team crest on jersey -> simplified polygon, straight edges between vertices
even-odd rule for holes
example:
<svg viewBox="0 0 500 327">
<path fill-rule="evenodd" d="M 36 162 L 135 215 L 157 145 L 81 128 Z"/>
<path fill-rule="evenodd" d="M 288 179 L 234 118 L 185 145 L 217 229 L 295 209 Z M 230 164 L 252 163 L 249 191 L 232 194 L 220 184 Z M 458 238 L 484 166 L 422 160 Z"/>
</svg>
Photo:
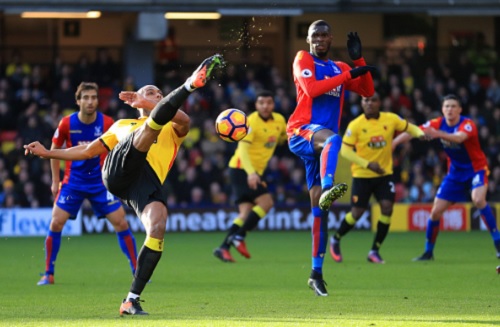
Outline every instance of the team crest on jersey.
<svg viewBox="0 0 500 327">
<path fill-rule="evenodd" d="M 336 66 L 331 67 L 333 68 L 334 73 L 339 74 L 341 73 L 340 69 Z"/>
<path fill-rule="evenodd" d="M 102 127 L 100 126 L 95 126 L 94 129 L 94 136 L 101 136 L 102 134 Z"/>
<path fill-rule="evenodd" d="M 312 77 L 312 71 L 309 69 L 305 69 L 301 71 L 301 76 L 305 78 L 308 78 Z"/>
</svg>

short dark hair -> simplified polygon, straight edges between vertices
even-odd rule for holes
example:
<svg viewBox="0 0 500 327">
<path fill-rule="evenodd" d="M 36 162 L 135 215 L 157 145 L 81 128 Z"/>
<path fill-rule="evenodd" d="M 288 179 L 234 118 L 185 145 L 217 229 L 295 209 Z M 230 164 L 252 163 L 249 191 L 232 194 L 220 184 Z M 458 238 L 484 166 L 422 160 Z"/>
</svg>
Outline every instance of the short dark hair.
<svg viewBox="0 0 500 327">
<path fill-rule="evenodd" d="M 308 31 L 311 27 L 316 26 L 324 26 L 328 27 L 328 28 L 331 32 L 331 28 L 330 24 L 329 24 L 324 20 L 317 20 L 310 24 L 310 25 L 308 29 Z"/>
<path fill-rule="evenodd" d="M 99 89 L 97 84 L 93 82 L 81 82 L 77 89 L 75 93 L 75 96 L 76 100 L 80 100 L 81 98 L 82 92 L 88 90 L 95 90 L 98 94 L 98 89 Z"/>
<path fill-rule="evenodd" d="M 448 94 L 443 97 L 443 102 L 447 100 L 453 100 L 457 101 L 460 107 L 462 107 L 462 104 L 460 98 L 454 94 Z"/>
<path fill-rule="evenodd" d="M 274 98 L 274 94 L 271 91 L 267 90 L 260 90 L 262 91 L 258 91 L 256 95 L 256 96 L 255 100 L 256 99 L 260 97 L 270 97 Z"/>
</svg>

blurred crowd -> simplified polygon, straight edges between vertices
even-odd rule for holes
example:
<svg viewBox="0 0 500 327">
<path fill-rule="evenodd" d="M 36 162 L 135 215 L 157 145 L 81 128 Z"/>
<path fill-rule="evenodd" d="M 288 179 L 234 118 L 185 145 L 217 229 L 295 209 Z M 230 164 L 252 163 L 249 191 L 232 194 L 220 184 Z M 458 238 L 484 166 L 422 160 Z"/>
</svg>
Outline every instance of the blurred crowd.
<svg viewBox="0 0 500 327">
<path fill-rule="evenodd" d="M 22 145 L 37 140 L 49 147 L 53 133 L 62 117 L 77 110 L 74 93 L 80 81 L 94 81 L 100 86 L 99 97 L 101 110 L 115 119 L 138 116 L 136 110 L 120 102 L 117 95 L 120 90 L 136 90 L 143 85 L 135 85 L 133 78 L 123 75 L 120 63 L 113 61 L 105 49 L 99 49 L 95 60 L 83 55 L 77 63 L 69 63 L 57 58 L 51 67 L 25 62 L 17 52 L 0 70 L 0 203 L 2 207 L 51 207 L 53 200 L 50 190 L 51 176 L 49 161 L 25 155 Z M 496 78 L 496 58 L 491 52 L 461 51 L 430 60 L 416 51 L 405 49 L 379 55 L 375 64 L 380 72 L 375 78 L 376 88 L 383 100 L 383 108 L 418 124 L 440 115 L 442 97 L 449 93 L 457 94 L 462 102 L 465 115 L 473 119 L 478 127 L 481 145 L 488 158 L 490 170 L 488 200 L 500 201 L 500 85 Z M 192 118 L 191 129 L 168 177 L 170 207 L 232 205 L 233 198 L 228 180 L 227 164 L 237 144 L 221 141 L 215 133 L 214 122 L 219 112 L 228 108 L 238 108 L 248 113 L 252 111 L 256 93 L 263 88 L 275 93 L 276 110 L 288 118 L 294 109 L 296 92 L 290 75 L 281 73 L 271 60 L 264 58 L 258 65 L 230 64 L 206 87 L 193 93 L 182 107 Z M 394 153 L 394 169 L 398 202 L 431 202 L 447 168 L 445 155 L 437 141 L 427 142 L 414 140 L 399 147 Z M 283 143 L 276 151 L 264 176 L 278 205 L 291 205 L 309 202 L 302 163 Z M 155 83 L 167 93 L 183 83 L 192 70 L 190 66 L 180 63 L 176 60 L 162 60 L 157 63 Z M 359 95 L 346 93 L 341 124 L 342 133 L 350 120 L 362 113 Z"/>
</svg>

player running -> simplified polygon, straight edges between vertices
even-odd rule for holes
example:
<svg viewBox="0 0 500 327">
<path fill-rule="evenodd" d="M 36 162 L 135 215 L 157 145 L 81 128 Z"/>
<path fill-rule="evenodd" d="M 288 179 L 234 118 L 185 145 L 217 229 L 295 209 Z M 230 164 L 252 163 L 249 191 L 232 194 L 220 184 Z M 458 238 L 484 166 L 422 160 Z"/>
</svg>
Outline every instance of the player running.
<svg viewBox="0 0 500 327">
<path fill-rule="evenodd" d="M 178 109 L 194 90 L 204 86 L 216 66 L 222 65 L 222 57 L 218 54 L 204 60 L 184 84 L 164 97 L 156 86 L 146 85 L 136 92 L 121 92 L 119 98 L 140 111 L 139 119 L 123 119 L 118 121 L 103 135 L 92 143 L 63 150 L 47 150 L 38 141 L 24 146 L 26 154 L 31 153 L 40 157 L 67 160 L 78 160 L 95 157 L 109 151 L 104 164 L 103 179 L 108 190 L 125 201 L 140 217 L 146 229 L 146 239 L 139 253 L 135 275 L 129 292 L 120 307 L 119 314 L 144 315 L 149 314 L 142 309 L 140 296 L 151 277 L 162 255 L 167 216 L 167 188 L 165 182 L 168 173 L 175 159 L 181 145 L 189 130 L 190 119 L 184 112 Z"/>
<path fill-rule="evenodd" d="M 250 258 L 250 254 L 247 249 L 245 241 L 246 234 L 257 226 L 260 220 L 264 218 L 274 205 L 273 199 L 262 177 L 265 169 L 277 145 L 283 143 L 286 139 L 286 120 L 281 114 L 274 112 L 275 103 L 272 92 L 262 91 L 256 95 L 255 105 L 256 111 L 247 116 L 250 127 L 248 135 L 239 142 L 236 150 L 229 163 L 229 174 L 239 211 L 239 215 L 234 221 L 220 247 L 214 250 L 214 256 L 225 262 L 234 262 L 229 250 L 232 244 L 238 252 L 246 258 Z"/>
<path fill-rule="evenodd" d="M 489 172 L 486 157 L 481 149 L 476 126 L 472 120 L 461 115 L 462 107 L 459 98 L 454 95 L 448 95 L 443 98 L 442 109 L 443 117 L 433 119 L 420 126 L 430 138 L 439 138 L 448 158 L 448 172 L 437 192 L 427 226 L 426 235 L 425 251 L 421 256 L 414 259 L 414 261 L 425 261 L 434 259 L 433 251 L 439 230 L 440 220 L 443 214 L 449 206 L 457 202 L 465 202 L 472 198 L 473 205 L 478 208 L 494 242 L 498 258 L 500 258 L 500 234 L 497 228 L 496 220 L 490 207 L 486 200 L 488 177 Z M 409 134 L 403 133 L 394 140 L 393 147 L 409 139 Z"/>
<path fill-rule="evenodd" d="M 133 275 L 136 269 L 137 253 L 135 239 L 125 218 L 125 212 L 119 199 L 111 194 L 103 185 L 101 170 L 105 154 L 93 158 L 75 161 L 66 161 L 63 181 L 60 184 L 60 159 L 51 159 L 52 181 L 51 190 L 55 200 L 48 234 L 45 241 L 45 273 L 37 284 L 38 286 L 54 284 L 55 263 L 61 244 L 61 233 L 68 219 L 75 219 L 82 204 L 85 199 L 89 200 L 97 217 L 102 218 L 106 217 L 111 223 L 117 234 L 119 244 L 122 251 L 127 257 Z M 107 131 L 114 122 L 112 118 L 97 111 L 98 107 L 98 85 L 94 83 L 83 82 L 78 86 L 75 96 L 79 111 L 62 118 L 53 136 L 51 149 L 61 149 L 65 144 L 66 148 L 90 143 Z"/>
<path fill-rule="evenodd" d="M 367 261 L 383 265 L 384 261 L 378 252 L 389 231 L 395 196 L 395 187 L 393 179 L 392 142 L 394 133 L 407 131 L 412 137 L 424 137 L 424 133 L 416 125 L 409 123 L 392 112 L 380 112 L 381 101 L 378 92 L 370 97 L 363 97 L 361 103 L 364 113 L 350 122 L 344 135 L 341 150 L 342 156 L 352 162 L 351 170 L 353 178 L 352 182 L 351 211 L 347 213 L 336 233 L 330 239 L 330 252 L 335 262 L 342 262 L 342 257 L 340 249 L 340 239 L 352 229 L 357 221 L 361 217 L 368 207 L 370 198 L 373 194 L 381 206 L 381 215 L 377 225 L 377 230 L 371 249 L 368 254 Z"/>
<path fill-rule="evenodd" d="M 348 33 L 347 50 L 356 67 L 352 70 L 349 65 L 343 62 L 330 60 L 328 56 L 332 40 L 331 27 L 325 20 L 319 20 L 312 23 L 309 27 L 306 41 L 310 46 L 310 52 L 298 51 L 293 64 L 293 75 L 297 93 L 297 105 L 287 124 L 287 132 L 290 150 L 302 159 L 305 165 L 306 177 L 311 200 L 312 211 L 314 219 L 312 226 L 312 270 L 308 283 L 317 295 L 324 296 L 328 295 L 323 278 L 322 269 L 327 242 L 327 224 L 328 212 L 332 203 L 347 191 L 346 183 L 334 184 L 334 178 L 341 141 L 338 132 L 345 90 L 353 91 L 363 96 L 370 96 L 375 92 L 371 74 L 366 73 L 376 71 L 375 67 L 367 66 L 362 54 L 361 40 L 356 33 Z"/>
</svg>

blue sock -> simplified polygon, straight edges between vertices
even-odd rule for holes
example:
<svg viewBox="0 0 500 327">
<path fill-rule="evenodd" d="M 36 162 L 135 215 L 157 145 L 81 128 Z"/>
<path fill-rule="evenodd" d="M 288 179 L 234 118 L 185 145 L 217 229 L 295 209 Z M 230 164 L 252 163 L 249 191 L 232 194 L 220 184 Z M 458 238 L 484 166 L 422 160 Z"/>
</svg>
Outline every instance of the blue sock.
<svg viewBox="0 0 500 327">
<path fill-rule="evenodd" d="M 55 268 L 54 268 L 58 253 L 60 248 L 61 242 L 61 236 L 62 232 L 54 232 L 49 230 L 48 234 L 45 241 L 45 261 L 46 265 L 45 272 L 46 275 L 52 274 L 53 276 Z"/>
<path fill-rule="evenodd" d="M 320 210 L 319 207 L 312 207 L 313 218 L 312 233 L 312 268 L 316 273 L 322 274 L 322 270 L 324 258 L 326 251 L 327 242 L 328 236 L 327 224 L 328 216 L 328 212 Z"/>
<path fill-rule="evenodd" d="M 439 228 L 440 222 L 439 220 L 435 221 L 434 221 L 429 218 L 427 226 L 426 235 L 425 253 L 426 252 L 433 252 L 436 240 L 439 232 Z"/>
<path fill-rule="evenodd" d="M 488 203 L 484 208 L 480 209 L 481 214 L 485 223 L 486 224 L 491 236 L 495 243 L 500 241 L 500 234 L 497 227 L 496 221 L 491 208 Z"/>
<path fill-rule="evenodd" d="M 135 274 L 136 267 L 137 263 L 137 255 L 136 242 L 134 237 L 130 229 L 128 229 L 117 233 L 118 241 L 121 249 L 128 259 L 132 273 Z"/>
<path fill-rule="evenodd" d="M 341 146 L 342 140 L 340 136 L 335 134 L 326 139 L 321 155 L 320 162 L 320 166 L 321 186 L 323 190 L 331 188 L 333 185 L 337 164 L 339 151 Z"/>
</svg>

